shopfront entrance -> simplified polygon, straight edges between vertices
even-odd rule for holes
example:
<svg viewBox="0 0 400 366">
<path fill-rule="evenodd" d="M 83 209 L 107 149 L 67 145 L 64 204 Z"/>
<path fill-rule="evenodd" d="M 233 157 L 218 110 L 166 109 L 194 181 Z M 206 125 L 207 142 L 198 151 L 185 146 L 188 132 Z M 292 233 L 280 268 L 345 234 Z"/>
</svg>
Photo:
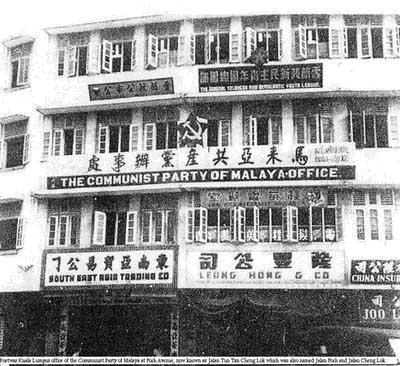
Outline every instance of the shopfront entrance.
<svg viewBox="0 0 400 366">
<path fill-rule="evenodd" d="M 130 304 L 127 305 L 71 306 L 69 313 L 69 329 L 67 354 L 72 354 L 81 348 L 80 356 L 152 356 L 154 348 L 160 349 L 164 355 L 169 355 L 170 351 L 171 307 L 165 304 Z"/>
</svg>

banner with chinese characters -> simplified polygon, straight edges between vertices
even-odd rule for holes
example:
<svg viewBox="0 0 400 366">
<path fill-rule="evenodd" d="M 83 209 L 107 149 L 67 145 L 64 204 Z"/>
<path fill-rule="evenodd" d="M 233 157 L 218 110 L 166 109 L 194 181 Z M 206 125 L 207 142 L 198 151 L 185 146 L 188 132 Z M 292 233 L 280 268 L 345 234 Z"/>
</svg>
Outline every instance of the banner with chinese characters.
<svg viewBox="0 0 400 366">
<path fill-rule="evenodd" d="M 386 259 L 377 259 L 369 260 L 363 259 L 361 260 L 352 260 L 351 265 L 351 275 L 350 282 L 353 284 L 368 284 L 372 285 L 381 284 L 381 285 L 388 284 L 386 285 L 400 284 L 400 260 Z"/>
<path fill-rule="evenodd" d="M 173 94 L 174 90 L 173 78 L 162 78 L 158 79 L 144 80 L 98 84 L 89 85 L 89 96 L 91 101 L 123 98 L 138 97 L 158 95 Z"/>
<path fill-rule="evenodd" d="M 266 249 L 215 249 L 187 248 L 186 255 L 186 270 L 179 275 L 185 277 L 186 282 L 185 288 L 266 288 L 271 285 L 308 284 L 344 283 L 344 251 L 336 250 L 281 250 L 273 251 Z"/>
<path fill-rule="evenodd" d="M 395 323 L 400 323 L 400 292 L 389 291 L 375 292 L 363 292 L 359 299 L 359 319 L 360 323 L 369 324 L 379 324 L 392 325 Z"/>
<path fill-rule="evenodd" d="M 251 65 L 245 66 L 199 69 L 199 92 L 205 92 L 238 91 L 265 90 L 288 89 L 323 88 L 323 63 L 314 63 L 312 64 L 301 64 L 264 66 L 256 67 Z"/>
<path fill-rule="evenodd" d="M 328 202 L 327 197 L 327 189 L 305 188 L 278 188 L 263 188 L 241 189 L 230 189 L 208 190 L 201 191 L 200 196 L 201 206 L 209 208 L 228 208 L 237 206 L 248 207 L 283 207 L 289 205 L 300 207 L 318 206 L 320 207 L 327 206 Z"/>
<path fill-rule="evenodd" d="M 88 287 L 115 286 L 146 286 L 175 287 L 176 281 L 176 266 L 175 249 L 170 248 L 153 249 L 111 250 L 82 250 L 60 251 L 49 250 L 44 252 L 44 265 L 42 281 L 42 288 L 50 289 Z"/>
<path fill-rule="evenodd" d="M 265 146 L 243 147 L 234 146 L 226 147 L 199 147 L 110 154 L 98 154 L 87 156 L 75 156 L 72 161 L 70 156 L 51 159 L 47 170 L 50 175 L 47 181 L 47 189 L 83 188 L 115 186 L 128 186 L 176 183 L 180 184 L 189 183 L 231 181 L 303 181 L 355 179 L 354 152 L 354 143 L 342 143 L 340 144 L 311 144 L 303 146 Z M 60 176 L 59 171 L 69 171 L 69 176 Z M 51 177 L 52 172 L 57 175 Z"/>
</svg>

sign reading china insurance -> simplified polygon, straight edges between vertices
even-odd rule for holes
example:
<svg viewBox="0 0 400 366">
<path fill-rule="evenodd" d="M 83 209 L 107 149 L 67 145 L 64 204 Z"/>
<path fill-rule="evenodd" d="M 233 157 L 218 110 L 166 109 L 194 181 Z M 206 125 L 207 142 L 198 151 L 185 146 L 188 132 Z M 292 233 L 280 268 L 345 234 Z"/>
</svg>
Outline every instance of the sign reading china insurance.
<svg viewBox="0 0 400 366">
<path fill-rule="evenodd" d="M 50 176 L 47 180 L 47 189 L 59 189 L 82 188 L 116 186 L 135 186 L 176 183 L 183 184 L 188 183 L 250 181 L 318 181 L 355 179 L 355 168 L 353 161 L 355 147 L 353 143 L 333 143 L 331 144 L 314 144 L 291 146 L 256 146 L 202 147 L 188 147 L 176 149 L 142 151 L 126 153 L 108 154 L 98 154 L 87 156 L 86 162 L 71 169 L 79 174 L 67 176 Z M 54 160 L 54 172 L 60 171 L 60 160 Z M 68 168 L 71 172 L 70 162 Z"/>
<path fill-rule="evenodd" d="M 192 287 L 196 288 L 211 287 L 260 288 L 270 285 L 311 284 L 343 283 L 345 278 L 344 271 L 344 252 L 339 250 L 278 250 L 274 251 L 265 249 L 216 249 L 186 248 L 186 270 L 184 274 L 186 281 L 185 287 Z"/>
<path fill-rule="evenodd" d="M 44 252 L 44 264 L 42 280 L 42 288 L 48 289 L 71 288 L 92 286 L 92 287 L 133 285 L 171 287 L 175 285 L 175 249 L 135 249 L 129 250 L 83 250 L 57 251 L 53 250 Z"/>
<path fill-rule="evenodd" d="M 381 285 L 387 285 L 400 284 L 400 260 L 396 259 L 360 259 L 351 261 L 351 274 L 350 281 L 352 284 Z"/>
</svg>

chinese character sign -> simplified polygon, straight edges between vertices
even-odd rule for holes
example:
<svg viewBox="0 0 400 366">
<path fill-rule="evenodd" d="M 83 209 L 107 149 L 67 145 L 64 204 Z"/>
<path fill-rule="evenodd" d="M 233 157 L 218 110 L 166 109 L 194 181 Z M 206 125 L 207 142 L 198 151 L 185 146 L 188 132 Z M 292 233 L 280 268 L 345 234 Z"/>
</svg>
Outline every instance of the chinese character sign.
<svg viewBox="0 0 400 366">
<path fill-rule="evenodd" d="M 142 80 L 123 82 L 89 85 L 89 96 L 91 101 L 122 98 L 137 97 L 157 95 L 172 94 L 174 93 L 173 78 L 159 78 L 161 79 Z"/>
<path fill-rule="evenodd" d="M 386 259 L 364 259 L 360 260 L 352 260 L 351 271 L 351 283 L 356 284 L 400 284 L 400 260 Z"/>
<path fill-rule="evenodd" d="M 102 251 L 96 252 L 92 251 L 56 252 L 45 252 L 45 264 L 44 277 L 42 281 L 43 287 L 47 289 L 52 288 L 71 288 L 79 286 L 101 286 L 124 285 L 163 285 L 172 286 L 174 282 L 175 261 L 174 263 L 174 249 L 151 249 L 147 250 L 115 251 Z"/>
<path fill-rule="evenodd" d="M 342 250 L 288 250 L 284 251 L 280 250 L 241 249 L 209 250 L 203 251 L 199 249 L 188 248 L 186 254 L 186 273 L 181 273 L 186 279 L 185 287 L 192 288 L 266 288 L 271 285 L 280 285 L 284 286 L 300 284 L 320 285 L 344 283 L 344 255 Z"/>
<path fill-rule="evenodd" d="M 317 88 L 323 88 L 323 66 L 320 62 L 314 64 L 280 65 L 268 66 L 270 65 L 260 65 L 257 67 L 251 66 L 227 67 L 214 69 L 214 68 L 199 69 L 199 92 L 206 92 L 236 91 L 259 90 L 294 89 Z"/>
<path fill-rule="evenodd" d="M 359 319 L 360 323 L 369 324 L 389 324 L 400 323 L 400 291 L 384 291 L 365 291 L 359 298 Z"/>
</svg>

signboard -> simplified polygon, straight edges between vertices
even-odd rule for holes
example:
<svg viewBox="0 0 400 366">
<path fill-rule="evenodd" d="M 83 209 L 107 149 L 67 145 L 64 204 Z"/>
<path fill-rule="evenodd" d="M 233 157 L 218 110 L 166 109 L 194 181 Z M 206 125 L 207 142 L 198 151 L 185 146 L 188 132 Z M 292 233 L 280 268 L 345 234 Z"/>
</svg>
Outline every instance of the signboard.
<svg viewBox="0 0 400 366">
<path fill-rule="evenodd" d="M 312 64 L 302 64 L 263 66 L 256 67 L 251 65 L 247 66 L 199 69 L 199 92 L 240 91 L 290 89 L 323 88 L 323 63 L 314 63 Z"/>
<path fill-rule="evenodd" d="M 395 323 L 400 323 L 400 292 L 385 291 L 383 292 L 365 292 L 359 299 L 359 319 L 360 323 L 368 323 L 392 325 Z"/>
<path fill-rule="evenodd" d="M 352 260 L 351 265 L 351 275 L 350 282 L 354 284 L 370 284 L 368 285 L 385 284 L 389 285 L 396 284 L 400 284 L 400 260 L 382 259 L 367 260 L 363 259 L 364 260 Z"/>
<path fill-rule="evenodd" d="M 283 207 L 289 205 L 297 207 L 327 206 L 327 189 L 303 188 L 278 188 L 227 189 L 209 190 L 201 191 L 200 196 L 201 206 L 209 208 L 229 208 L 237 206 L 246 207 Z"/>
<path fill-rule="evenodd" d="M 197 288 L 227 287 L 232 288 L 261 288 L 273 284 L 283 285 L 292 284 L 311 284 L 344 283 L 344 256 L 343 251 L 335 250 L 317 250 L 285 251 L 281 250 L 273 251 L 265 249 L 212 249 L 187 248 L 186 265 L 186 286 Z"/>
<path fill-rule="evenodd" d="M 47 182 L 48 189 L 56 189 L 119 186 L 136 186 L 156 184 L 209 182 L 234 181 L 303 181 L 355 179 L 355 167 L 353 161 L 355 147 L 354 143 L 342 143 L 338 144 L 314 144 L 295 146 L 262 146 L 197 147 L 124 153 L 75 156 L 73 165 L 69 156 L 52 159 L 48 171 L 56 173 L 67 169 L 71 174 L 67 176 L 49 176 Z"/>
<path fill-rule="evenodd" d="M 91 101 L 112 99 L 123 98 L 138 97 L 158 95 L 173 94 L 174 92 L 173 78 L 159 78 L 161 79 L 139 80 L 134 81 L 96 84 L 92 84 L 88 86 L 89 90 L 89 96 Z"/>
<path fill-rule="evenodd" d="M 240 169 L 221 169 L 191 170 L 160 172 L 134 173 L 99 175 L 65 176 L 57 177 L 49 177 L 47 184 L 48 189 L 59 189 L 82 188 L 97 187 L 120 186 L 137 186 L 157 184 L 176 183 L 210 182 L 233 181 L 292 181 L 305 180 L 332 180 L 355 179 L 355 167 L 341 167 L 334 167 L 283 168 L 275 169 L 270 168 Z"/>
<path fill-rule="evenodd" d="M 135 249 L 128 250 L 97 250 L 45 251 L 43 269 L 42 288 L 49 289 L 88 287 L 133 286 L 153 286 L 170 287 L 175 286 L 175 250 L 171 248 Z"/>
</svg>

